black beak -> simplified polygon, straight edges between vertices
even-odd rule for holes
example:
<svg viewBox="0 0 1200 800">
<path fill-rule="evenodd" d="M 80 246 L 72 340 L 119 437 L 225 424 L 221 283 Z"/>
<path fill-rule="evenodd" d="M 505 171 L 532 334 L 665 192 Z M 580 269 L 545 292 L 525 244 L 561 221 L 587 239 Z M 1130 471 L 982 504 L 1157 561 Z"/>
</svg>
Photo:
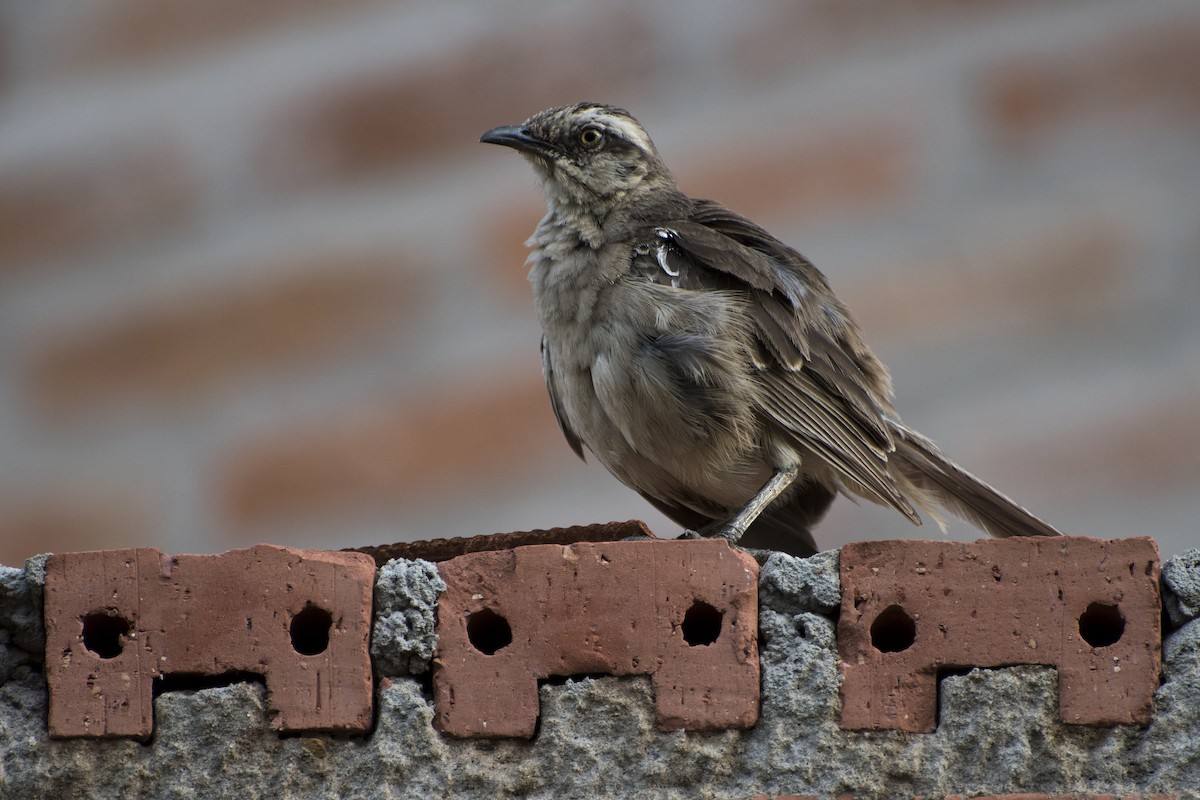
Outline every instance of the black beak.
<svg viewBox="0 0 1200 800">
<path fill-rule="evenodd" d="M 510 147 L 520 151 L 543 155 L 547 155 L 557 150 L 552 145 L 531 135 L 527 129 L 517 126 L 507 125 L 494 128 L 484 133 L 480 138 L 480 142 L 500 145 Z"/>
</svg>

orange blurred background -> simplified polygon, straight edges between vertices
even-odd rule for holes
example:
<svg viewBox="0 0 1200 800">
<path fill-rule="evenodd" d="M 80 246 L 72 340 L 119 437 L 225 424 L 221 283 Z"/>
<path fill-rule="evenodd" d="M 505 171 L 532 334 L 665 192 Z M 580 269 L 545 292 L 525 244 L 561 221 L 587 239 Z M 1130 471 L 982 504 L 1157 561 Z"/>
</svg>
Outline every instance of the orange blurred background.
<svg viewBox="0 0 1200 800">
<path fill-rule="evenodd" d="M 587 99 L 625 105 L 648 127 L 686 192 L 725 201 L 800 249 L 826 273 L 894 374 L 900 412 L 956 458 L 1067 532 L 1105 537 L 1155 535 L 1166 555 L 1200 544 L 1200 5 L 1185 0 L 951 3 L 943 0 L 768 2 L 546 2 L 482 3 L 265 0 L 92 0 L 88 2 L 0 4 L 0 563 L 17 564 L 32 553 L 149 545 L 171 552 L 216 552 L 261 541 L 324 548 L 643 517 L 663 536 L 679 530 L 594 464 L 580 464 L 560 437 L 544 395 L 522 245 L 543 209 L 529 168 L 511 153 L 477 144 L 479 133 L 553 105 Z M 859 538 L 939 537 L 936 527 L 912 528 L 896 514 L 841 501 L 817 533 L 826 548 Z M 952 538 L 976 539 L 974 530 L 956 525 Z"/>
</svg>

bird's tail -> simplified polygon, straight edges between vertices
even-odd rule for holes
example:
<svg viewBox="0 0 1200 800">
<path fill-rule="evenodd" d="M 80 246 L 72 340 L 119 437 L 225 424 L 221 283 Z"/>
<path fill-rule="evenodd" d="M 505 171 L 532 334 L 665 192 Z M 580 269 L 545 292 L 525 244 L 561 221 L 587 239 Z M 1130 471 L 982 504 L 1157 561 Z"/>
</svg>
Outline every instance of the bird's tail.
<svg viewBox="0 0 1200 800">
<path fill-rule="evenodd" d="M 1026 536 L 1059 536 L 1060 532 L 955 463 L 924 436 L 898 423 L 892 423 L 897 448 L 889 457 L 889 463 L 894 464 L 902 490 L 941 525 L 936 508 L 941 508 L 966 521 L 979 527 L 993 537 Z"/>
</svg>

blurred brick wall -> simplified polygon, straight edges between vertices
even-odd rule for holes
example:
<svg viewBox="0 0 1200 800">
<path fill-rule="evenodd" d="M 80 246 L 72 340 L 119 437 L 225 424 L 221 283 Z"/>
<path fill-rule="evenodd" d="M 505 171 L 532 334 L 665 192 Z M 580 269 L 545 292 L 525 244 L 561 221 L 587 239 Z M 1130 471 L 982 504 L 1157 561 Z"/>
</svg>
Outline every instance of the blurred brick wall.
<svg viewBox="0 0 1200 800">
<path fill-rule="evenodd" d="M 522 244 L 542 210 L 531 174 L 515 156 L 476 144 L 480 132 L 550 105 L 589 98 L 624 104 L 644 121 L 687 191 L 727 202 L 797 246 L 828 274 L 895 375 L 901 412 L 957 458 L 1069 532 L 1101 536 L 1156 535 L 1168 554 L 1200 542 L 1200 7 L 1191 0 L 951 3 L 937 0 L 729 3 L 513 3 L 499 13 L 488 3 L 92 0 L 72 4 L 0 3 L 0 563 L 40 552 L 154 544 L 170 552 L 211 552 L 262 541 L 322 548 L 642 516 L 665 534 L 677 530 L 594 465 L 581 465 L 561 440 L 544 398 Z M 880 510 L 840 502 L 817 536 L 826 547 L 857 538 L 937 535 Z"/>
</svg>

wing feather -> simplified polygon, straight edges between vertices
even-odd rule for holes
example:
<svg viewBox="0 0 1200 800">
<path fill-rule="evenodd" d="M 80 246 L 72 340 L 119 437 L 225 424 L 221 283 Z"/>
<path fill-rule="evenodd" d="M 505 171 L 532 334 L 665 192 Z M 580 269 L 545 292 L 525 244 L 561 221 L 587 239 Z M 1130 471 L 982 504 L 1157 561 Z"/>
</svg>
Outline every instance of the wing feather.
<svg viewBox="0 0 1200 800">
<path fill-rule="evenodd" d="M 581 439 L 570 426 L 560 408 L 559 396 L 554 377 L 554 372 L 545 336 L 543 335 L 541 342 L 541 356 L 543 376 L 546 384 L 553 414 L 569 445 L 581 460 L 586 460 Z"/>
<path fill-rule="evenodd" d="M 682 288 L 718 288 L 744 291 L 758 344 L 759 410 L 781 428 L 792 434 L 803 447 L 817 455 L 857 491 L 894 508 L 919 525 L 919 518 L 889 472 L 888 457 L 896 448 L 888 422 L 890 385 L 884 370 L 859 341 L 842 306 L 826 307 L 832 296 L 823 276 L 802 256 L 748 220 L 710 201 L 698 201 L 689 218 L 655 229 L 653 236 L 670 244 L 673 284 Z"/>
</svg>

